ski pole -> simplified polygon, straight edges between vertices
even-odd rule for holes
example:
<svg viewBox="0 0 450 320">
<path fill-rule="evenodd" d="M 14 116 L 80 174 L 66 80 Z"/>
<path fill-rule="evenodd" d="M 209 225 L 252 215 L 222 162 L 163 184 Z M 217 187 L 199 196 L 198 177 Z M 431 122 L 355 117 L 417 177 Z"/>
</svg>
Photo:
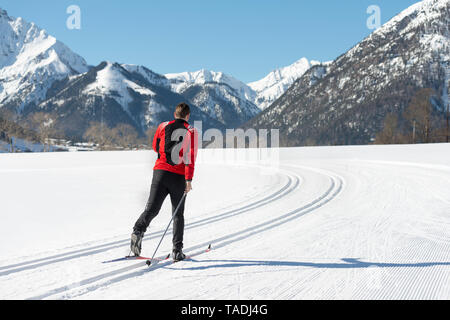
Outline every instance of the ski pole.
<svg viewBox="0 0 450 320">
<path fill-rule="evenodd" d="M 175 210 L 169 223 L 164 233 L 161 238 L 157 247 L 151 259 L 149 261 L 148 259 L 146 263 L 149 267 L 151 265 L 154 258 L 162 242 L 162 241 L 166 234 L 174 218 L 178 212 L 181 205 L 185 199 L 188 193 L 184 192 L 183 196 Z"/>
</svg>

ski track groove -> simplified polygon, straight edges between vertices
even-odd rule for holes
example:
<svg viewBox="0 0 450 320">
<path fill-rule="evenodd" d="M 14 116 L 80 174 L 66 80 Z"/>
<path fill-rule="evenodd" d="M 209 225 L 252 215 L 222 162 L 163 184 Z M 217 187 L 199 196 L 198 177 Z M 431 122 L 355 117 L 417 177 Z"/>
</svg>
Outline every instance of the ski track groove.
<svg viewBox="0 0 450 320">
<path fill-rule="evenodd" d="M 408 267 L 413 269 L 411 272 L 407 273 L 399 266 L 389 269 L 383 274 L 385 279 L 390 273 L 398 275 L 395 281 L 394 287 L 398 288 L 401 283 L 402 291 L 396 295 L 401 299 L 431 299 L 436 292 L 436 286 L 441 283 L 436 276 L 440 273 L 439 278 L 442 278 L 441 266 L 437 265 L 431 266 L 431 272 L 425 272 L 425 266 L 416 267 L 412 265 Z M 430 236 L 430 232 L 423 232 L 421 227 L 427 227 L 422 218 L 421 225 L 416 226 L 414 219 L 410 228 L 415 232 L 403 233 L 402 238 L 410 236 L 419 237 L 421 238 L 415 241 L 415 245 L 407 248 L 402 248 L 398 255 L 392 255 L 395 257 L 393 263 L 398 263 L 400 259 L 399 256 L 408 261 L 414 261 L 418 251 L 422 254 L 422 259 L 427 262 L 436 261 L 438 252 L 435 245 L 443 245 L 447 248 L 449 243 L 437 236 Z M 384 292 L 384 290 L 379 290 L 375 296 L 376 299 L 389 299 L 393 292 Z M 406 188 L 402 188 L 399 192 L 395 192 L 396 196 L 400 195 L 404 198 L 408 197 Z M 387 236 L 392 236 L 392 232 L 387 232 Z M 388 221 L 382 221 L 385 225 Z M 382 225 L 379 229 L 383 230 Z"/>
<path fill-rule="evenodd" d="M 105 252 L 112 249 L 115 249 L 129 245 L 129 239 L 124 239 L 100 245 L 60 254 L 11 265 L 4 266 L 0 267 L 0 270 L 8 269 L 9 270 L 0 272 L 0 277 L 19 272 L 31 269 L 35 269 L 47 265 Z M 268 196 L 264 198 L 241 207 L 221 213 L 220 214 L 187 224 L 184 230 L 187 230 L 205 225 L 209 223 L 223 220 L 255 209 L 280 198 L 293 191 L 301 181 L 297 177 L 293 188 L 292 186 L 293 180 L 290 175 L 284 174 L 288 178 L 288 182 L 284 186 Z M 143 240 L 145 242 L 159 237 L 163 234 L 162 230 L 154 233 L 149 237 Z M 261 196 L 259 194 L 253 198 Z M 171 232 L 172 228 L 167 231 Z M 70 258 L 66 256 L 71 255 Z"/>
<path fill-rule="evenodd" d="M 371 258 L 375 257 L 375 262 L 367 263 L 361 260 L 363 264 L 352 269 L 343 268 L 344 276 L 333 280 L 333 273 L 327 273 L 322 269 L 296 281 L 290 286 L 282 288 L 277 296 L 284 299 L 291 299 L 303 295 L 297 290 L 292 291 L 292 287 L 299 288 L 312 279 L 315 279 L 323 275 L 335 284 L 323 290 L 311 292 L 313 296 L 320 295 L 321 300 L 328 297 L 353 298 L 367 297 L 367 290 L 371 291 L 371 297 L 377 299 L 389 299 L 394 296 L 398 299 L 431 299 L 442 290 L 450 291 L 445 281 L 450 276 L 441 270 L 450 263 L 444 262 L 434 262 L 440 251 L 434 248 L 437 244 L 440 248 L 449 249 L 450 243 L 436 236 L 430 237 L 423 229 L 426 225 L 418 225 L 416 229 L 423 232 L 404 232 L 397 234 L 398 242 L 411 236 L 420 237 L 414 246 L 398 247 L 392 252 L 391 261 L 385 262 L 387 258 L 387 250 L 394 250 L 391 247 L 393 234 L 392 230 L 385 231 L 393 217 L 391 213 L 377 216 L 363 228 L 359 228 L 357 232 L 362 234 L 363 243 L 353 243 L 351 251 L 355 254 L 360 251 L 361 246 L 366 246 L 365 251 Z M 330 178 L 330 187 L 319 197 L 295 209 L 263 222 L 236 232 L 231 233 L 208 242 L 213 244 L 213 250 L 219 249 L 265 231 L 269 231 L 279 226 L 299 218 L 304 215 L 320 208 L 336 198 L 345 189 L 346 181 L 342 177 L 328 170 L 296 165 L 283 165 L 289 167 L 314 171 Z M 85 294 L 131 278 L 143 276 L 149 272 L 169 266 L 171 262 L 161 262 L 153 267 L 141 270 L 132 271 L 137 268 L 144 267 L 145 264 L 139 263 L 85 279 L 77 283 L 51 290 L 30 299 L 44 299 L 57 295 L 56 298 L 67 299 L 81 296 Z M 382 288 L 371 288 L 365 276 L 355 272 L 360 268 L 377 271 L 382 284 Z M 398 189 L 403 193 L 391 194 L 386 200 L 390 203 L 395 203 L 399 194 L 403 198 L 409 197 L 406 189 L 400 185 L 392 185 L 391 188 Z M 384 233 L 382 237 L 384 250 L 379 254 L 380 249 L 371 247 L 369 238 Z M 274 196 L 271 202 L 282 199 L 298 188 L 301 178 L 297 176 L 297 182 L 292 189 Z M 372 188 L 378 184 L 383 187 L 385 180 L 377 180 L 369 184 Z M 425 262 L 413 262 L 418 251 L 422 253 L 421 259 Z M 204 247 L 208 244 L 203 243 L 188 249 L 188 252 Z M 387 293 L 383 288 L 388 282 L 393 289 Z M 184 268 L 190 270 L 198 270 L 204 268 L 200 266 Z M 358 281 L 348 281 L 348 279 L 358 275 Z M 404 267 L 414 270 L 405 273 Z M 432 268 L 431 272 L 422 272 L 427 268 Z M 410 262 L 401 264 L 405 259 Z M 252 207 L 246 212 L 256 209 Z M 347 283 L 352 283 L 350 288 Z M 368 176 L 368 180 L 374 177 Z"/>
<path fill-rule="evenodd" d="M 61 299 L 70 299 L 88 292 L 92 292 L 93 288 L 97 289 L 106 286 L 111 283 L 122 281 L 130 278 L 130 275 L 123 273 L 139 268 L 147 268 L 134 273 L 143 274 L 174 264 L 174 262 L 169 260 L 170 261 L 161 261 L 157 263 L 153 263 L 152 266 L 148 267 L 145 262 L 140 262 L 129 266 L 114 270 L 82 280 L 78 282 L 51 290 L 38 296 L 25 299 L 26 300 L 41 300 L 57 294 L 64 293 Z M 82 288 L 82 287 L 115 275 L 120 275 L 119 277 L 108 280 L 100 284 L 86 288 Z M 194 257 L 207 252 L 204 249 L 187 255 Z M 69 291 L 75 291 L 75 294 L 69 294 Z M 184 263 L 181 260 L 178 264 Z M 165 256 L 159 257 L 161 260 Z"/>
<path fill-rule="evenodd" d="M 366 279 L 360 279 L 359 283 L 354 283 L 356 290 L 351 290 L 352 295 L 350 298 L 359 298 L 367 296 L 367 289 L 374 291 L 373 299 L 389 299 L 395 296 L 397 299 L 430 299 L 439 290 L 435 287 L 442 287 L 442 282 L 440 278 L 438 282 L 435 274 L 440 273 L 439 278 L 443 277 L 441 267 L 446 263 L 427 266 L 426 264 L 436 260 L 438 252 L 433 245 L 438 244 L 448 247 L 448 239 L 420 230 L 423 224 L 416 226 L 412 220 L 411 232 L 406 233 L 402 229 L 403 236 L 423 237 L 412 247 L 402 248 L 398 255 L 390 254 L 395 257 L 390 263 L 385 263 L 386 267 L 383 267 L 380 272 L 381 280 L 384 288 L 388 282 L 390 287 L 394 288 L 390 293 L 380 288 L 367 288 L 368 284 Z M 392 251 L 392 241 L 393 230 L 385 230 L 393 228 L 390 222 L 393 213 L 385 214 L 386 210 L 382 210 L 373 223 L 368 235 L 386 234 L 383 238 L 383 249 L 377 248 L 377 250 L 373 249 L 368 245 L 368 255 L 378 261 L 385 261 L 389 258 L 387 254 L 388 249 Z M 400 197 L 403 201 L 409 197 L 407 188 L 401 187 L 398 185 L 392 185 L 397 191 L 392 193 L 389 199 L 383 199 L 387 204 L 398 202 Z M 401 260 L 414 261 L 418 251 L 422 253 L 422 258 L 425 262 L 422 266 L 412 263 L 405 265 L 398 262 Z M 441 168 L 420 166 L 419 170 L 428 170 L 432 169 L 442 172 Z M 409 182 L 417 184 L 417 180 L 408 177 L 401 183 L 405 185 Z M 381 186 L 386 185 L 386 181 L 375 181 Z M 432 267 L 432 272 L 423 272 L 426 267 Z M 403 270 L 406 267 L 414 270 L 408 273 Z M 385 163 L 375 162 L 382 168 Z M 368 169 L 377 172 L 371 165 Z M 442 178 L 447 178 L 436 174 L 432 175 Z M 395 279 L 391 279 L 391 274 L 396 275 Z M 366 160 L 360 164 L 367 166 Z M 401 285 L 401 292 L 397 289 L 400 283 Z M 381 250 L 384 254 L 380 255 L 377 253 Z M 399 162 L 395 164 L 402 166 Z M 430 175 L 428 171 L 426 175 Z M 426 218 L 430 220 L 434 218 Z"/>
<path fill-rule="evenodd" d="M 302 206 L 269 220 L 250 227 L 195 246 L 187 250 L 188 255 L 194 256 L 188 253 L 191 251 L 205 247 L 211 242 L 213 246 L 213 250 L 216 250 L 259 233 L 270 230 L 300 217 L 321 207 L 337 197 L 339 193 L 343 190 L 345 183 L 343 178 L 326 170 L 310 167 L 290 164 L 283 167 L 286 167 L 307 170 L 324 175 L 330 179 L 330 186 L 324 193 L 314 200 Z M 142 276 L 152 271 L 168 266 L 172 262 L 160 262 L 156 266 L 124 274 L 126 272 L 145 266 L 145 264 L 140 263 L 99 275 L 49 291 L 40 295 L 29 298 L 26 300 L 39 300 L 48 298 L 55 295 L 64 293 L 60 298 L 64 299 L 77 297 L 109 285 L 131 278 Z M 296 172 L 292 171 L 290 172 L 296 180 L 294 187 L 270 200 L 270 203 L 286 196 L 299 187 L 301 178 Z M 99 283 L 93 283 L 113 276 L 118 276 Z M 252 207 L 249 211 L 258 207 Z M 74 293 L 69 295 L 69 291 Z M 84 287 L 90 284 L 92 286 Z"/>
</svg>

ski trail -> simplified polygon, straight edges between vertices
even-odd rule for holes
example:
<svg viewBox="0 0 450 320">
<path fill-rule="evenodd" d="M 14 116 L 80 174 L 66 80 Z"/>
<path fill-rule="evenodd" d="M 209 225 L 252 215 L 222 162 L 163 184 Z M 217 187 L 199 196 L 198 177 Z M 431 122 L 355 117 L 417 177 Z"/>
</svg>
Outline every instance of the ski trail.
<svg viewBox="0 0 450 320">
<path fill-rule="evenodd" d="M 450 200 L 446 191 L 450 184 L 449 166 L 422 162 L 417 166 L 410 162 L 389 160 L 409 159 L 404 155 L 396 158 L 382 157 L 383 161 L 352 158 L 304 158 L 301 149 L 298 154 L 291 155 L 280 164 L 280 177 L 275 184 L 271 178 L 270 194 L 263 194 L 206 212 L 190 223 L 194 232 L 188 232 L 186 254 L 193 256 L 200 251 L 203 257 L 175 264 L 170 261 L 163 261 L 148 268 L 144 263 L 132 262 L 104 265 L 98 262 L 116 255 L 117 248 L 127 246 L 128 239 L 100 243 L 81 249 L 80 256 L 40 266 L 35 265 L 49 260 L 0 270 L 6 272 L 28 266 L 28 271 L 5 274 L 0 279 L 6 297 L 36 299 L 87 299 L 110 298 L 191 299 L 209 297 L 213 298 L 272 299 L 440 299 L 450 297 L 450 255 L 446 254 L 450 247 L 448 211 Z M 79 268 L 79 277 L 65 277 L 65 269 L 72 267 Z M 214 250 L 204 255 L 205 247 L 211 243 Z M 152 290 L 145 290 L 151 284 L 158 292 L 157 296 Z M 164 253 L 170 246 L 168 240 L 162 249 Z M 58 258 L 70 258 L 70 252 L 64 252 L 65 256 Z M 99 251 L 90 256 L 83 255 L 95 250 Z M 104 247 L 113 242 L 118 247 Z M 158 236 L 152 233 L 148 240 Z M 315 153 L 323 149 L 310 149 Z"/>
<path fill-rule="evenodd" d="M 215 251 L 230 244 L 241 241 L 257 234 L 270 230 L 287 223 L 320 208 L 335 198 L 342 191 L 344 184 L 342 177 L 332 174 L 328 171 L 320 169 L 304 166 L 290 165 L 284 167 L 297 168 L 313 171 L 328 177 L 330 185 L 324 193 L 312 201 L 295 209 L 271 219 L 253 226 L 194 246 L 187 249 L 188 252 L 198 250 L 212 243 Z M 134 278 L 145 275 L 149 272 L 169 266 L 170 262 L 165 262 L 157 265 L 156 267 L 135 271 L 131 273 L 121 274 L 137 268 L 141 268 L 143 264 L 136 264 L 128 268 L 124 268 L 86 279 L 79 282 L 68 285 L 55 289 L 43 294 L 30 298 L 32 300 L 39 299 L 46 299 L 52 296 L 64 293 L 60 298 L 73 298 L 98 289 L 130 278 Z M 103 282 L 95 283 L 96 282 L 110 277 L 117 276 Z M 68 291 L 74 291 L 75 293 L 69 295 Z"/>
<path fill-rule="evenodd" d="M 100 245 L 64 253 L 52 256 L 0 267 L 0 270 L 8 270 L 0 272 L 0 277 L 14 273 L 37 268 L 51 264 L 61 262 L 99 253 L 113 249 L 124 247 L 129 245 L 129 239 L 124 239 Z M 235 209 L 223 212 L 219 214 L 186 224 L 185 230 L 187 230 L 205 225 L 209 223 L 218 221 L 232 217 L 249 211 L 263 206 L 281 197 L 295 189 L 300 184 L 300 178 L 296 176 L 294 178 L 287 174 L 283 174 L 286 179 L 287 177 L 287 182 L 280 189 L 261 199 Z M 163 231 L 160 230 L 147 237 L 142 241 L 146 242 L 158 238 L 162 235 Z M 171 227 L 168 231 L 169 232 L 173 231 Z"/>
</svg>

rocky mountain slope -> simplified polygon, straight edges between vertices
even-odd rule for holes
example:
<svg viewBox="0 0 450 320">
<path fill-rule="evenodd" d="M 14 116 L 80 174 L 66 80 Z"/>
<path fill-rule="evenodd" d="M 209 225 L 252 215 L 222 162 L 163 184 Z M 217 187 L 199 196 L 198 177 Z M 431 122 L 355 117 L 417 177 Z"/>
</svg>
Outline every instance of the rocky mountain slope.
<svg viewBox="0 0 450 320">
<path fill-rule="evenodd" d="M 310 61 L 305 58 L 303 58 L 289 66 L 277 69 L 271 72 L 261 80 L 250 83 L 247 85 L 256 92 L 256 96 L 253 102 L 263 110 L 270 106 L 278 98 L 300 77 L 313 66 L 321 64 L 317 61 Z"/>
<path fill-rule="evenodd" d="M 279 128 L 283 145 L 297 145 L 368 144 L 382 128 L 385 115 L 390 112 L 401 113 L 418 90 L 422 88 L 432 88 L 436 94 L 436 108 L 443 111 L 449 82 L 448 72 L 450 65 L 450 0 L 425 0 L 414 5 L 402 12 L 357 45 L 328 65 L 312 67 L 286 91 L 277 101 L 258 116 L 245 125 L 245 127 L 268 128 Z"/>
<path fill-rule="evenodd" d="M 88 67 L 84 59 L 70 50 L 70 49 L 33 23 L 29 23 L 20 18 L 9 17 L 6 11 L 0 8 L 0 106 L 16 110 L 22 110 L 25 106 L 34 104 L 45 98 L 46 93 L 54 81 L 62 79 L 70 75 L 87 72 Z"/>
<path fill-rule="evenodd" d="M 148 128 L 173 118 L 173 107 L 186 99 L 182 96 L 173 92 L 166 87 L 167 82 L 166 78 L 142 67 L 127 66 L 109 62 L 103 62 L 98 66 L 94 67 L 88 72 L 63 79 L 54 83 L 47 94 L 47 99 L 38 104 L 38 109 L 58 115 L 58 122 L 62 130 L 70 136 L 77 136 L 86 130 L 92 121 L 101 122 L 113 128 L 122 123 L 131 125 L 142 135 Z M 223 129 L 223 124 L 210 117 L 194 105 L 191 105 L 192 111 L 191 121 L 202 121 L 205 128 L 213 127 Z"/>
<path fill-rule="evenodd" d="M 252 102 L 256 99 L 256 94 L 250 87 L 238 80 L 221 72 L 217 72 L 205 70 L 201 70 L 196 72 L 187 72 L 176 74 L 167 74 L 164 76 L 170 80 L 170 86 L 172 90 L 184 96 L 202 109 L 205 113 L 221 122 L 229 128 L 237 127 L 249 120 L 258 114 L 261 110 Z"/>
<path fill-rule="evenodd" d="M 287 67 L 275 70 L 262 80 L 247 84 L 221 72 L 202 70 L 194 72 L 160 75 L 143 66 L 106 62 L 94 67 L 87 65 L 84 59 L 33 23 L 29 23 L 20 18 L 9 17 L 6 11 L 0 9 L 0 110 L 9 109 L 17 114 L 23 122 L 28 115 L 41 111 L 52 112 L 57 129 L 68 136 L 81 138 L 91 122 L 95 121 L 104 123 L 111 127 L 123 123 L 132 125 L 141 135 L 150 127 L 156 126 L 158 123 L 172 118 L 173 107 L 184 100 L 193 106 L 193 120 L 203 120 L 203 128 L 236 128 L 258 115 L 265 108 L 286 91 L 291 84 L 317 62 L 310 62 L 304 58 Z"/>
</svg>

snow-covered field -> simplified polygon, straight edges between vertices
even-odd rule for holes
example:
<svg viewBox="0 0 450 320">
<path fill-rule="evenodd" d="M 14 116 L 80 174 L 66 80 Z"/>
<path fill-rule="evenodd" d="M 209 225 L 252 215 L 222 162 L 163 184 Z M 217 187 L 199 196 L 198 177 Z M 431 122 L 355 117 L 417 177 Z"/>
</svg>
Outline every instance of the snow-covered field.
<svg viewBox="0 0 450 320">
<path fill-rule="evenodd" d="M 185 252 L 203 251 L 210 242 L 214 250 L 193 257 L 193 261 L 186 261 L 175 264 L 166 261 L 149 268 L 142 262 L 131 261 L 107 264 L 101 262 L 127 255 L 129 251 L 129 237 L 133 224 L 144 208 L 150 186 L 154 154 L 150 152 L 108 152 L 29 154 L 0 154 L 0 299 L 450 299 L 450 144 L 406 146 L 366 146 L 281 149 L 277 169 L 269 170 L 266 165 L 234 162 L 229 150 L 201 150 L 193 190 L 188 198 L 186 211 Z M 143 243 L 143 255 L 150 256 L 171 217 L 168 201 L 153 223 Z M 171 234 L 164 241 L 157 256 L 167 255 L 171 247 Z"/>
</svg>

